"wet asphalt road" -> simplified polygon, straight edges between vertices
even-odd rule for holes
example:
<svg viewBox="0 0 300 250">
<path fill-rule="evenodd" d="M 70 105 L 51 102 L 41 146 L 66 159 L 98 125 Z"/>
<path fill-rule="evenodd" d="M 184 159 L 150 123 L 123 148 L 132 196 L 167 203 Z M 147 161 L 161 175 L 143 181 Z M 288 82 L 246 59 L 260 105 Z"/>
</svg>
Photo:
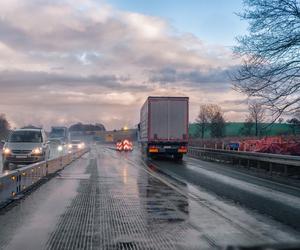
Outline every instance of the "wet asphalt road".
<svg viewBox="0 0 300 250">
<path fill-rule="evenodd" d="M 0 150 L 0 173 L 2 173 L 2 166 L 3 168 L 2 161 L 2 150 Z"/>
<path fill-rule="evenodd" d="M 282 242 L 296 242 L 300 237 L 300 233 L 288 226 L 276 221 L 271 218 L 241 206 L 227 199 L 218 196 L 201 185 L 195 173 L 203 171 L 207 174 L 213 174 L 217 181 L 220 177 L 232 182 L 234 175 L 241 176 L 230 170 L 211 171 L 208 164 L 187 157 L 181 164 L 164 160 L 145 161 L 137 149 L 133 152 L 117 152 L 103 146 L 94 146 L 90 152 L 66 168 L 57 176 L 41 186 L 29 195 L 15 203 L 10 207 L 0 212 L 0 249 L 139 249 L 209 249 L 229 245 L 252 245 Z M 253 179 L 250 184 L 244 182 L 243 177 L 234 178 L 237 184 L 252 185 L 260 185 L 264 188 L 270 188 L 271 182 L 264 182 L 259 179 Z M 295 190 L 288 191 L 286 186 L 278 186 L 280 188 L 292 195 Z"/>
</svg>

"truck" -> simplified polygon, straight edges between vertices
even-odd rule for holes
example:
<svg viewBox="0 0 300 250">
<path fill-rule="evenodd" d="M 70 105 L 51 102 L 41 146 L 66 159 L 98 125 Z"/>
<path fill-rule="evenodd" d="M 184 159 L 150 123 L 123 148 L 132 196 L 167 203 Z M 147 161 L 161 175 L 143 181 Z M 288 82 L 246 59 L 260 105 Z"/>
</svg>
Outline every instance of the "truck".
<svg viewBox="0 0 300 250">
<path fill-rule="evenodd" d="M 139 134 L 139 139 L 141 146 L 142 152 L 147 154 L 147 156 L 151 158 L 159 155 L 166 156 L 170 156 L 177 160 L 181 160 L 187 152 L 188 141 L 189 105 L 189 97 L 157 97 L 149 96 L 140 110 L 140 123 L 138 124 Z"/>
<path fill-rule="evenodd" d="M 49 140 L 59 140 L 64 144 L 68 144 L 70 140 L 70 136 L 68 128 L 63 126 L 54 126 L 50 128 L 52 129 L 51 130 L 49 136 Z"/>
</svg>

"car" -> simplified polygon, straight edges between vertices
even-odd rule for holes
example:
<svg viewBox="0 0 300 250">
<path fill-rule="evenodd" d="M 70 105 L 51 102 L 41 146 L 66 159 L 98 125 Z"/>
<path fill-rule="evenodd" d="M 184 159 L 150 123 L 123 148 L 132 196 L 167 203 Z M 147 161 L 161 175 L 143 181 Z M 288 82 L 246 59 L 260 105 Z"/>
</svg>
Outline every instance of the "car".
<svg viewBox="0 0 300 250">
<path fill-rule="evenodd" d="M 53 150 L 55 152 L 64 153 L 67 148 L 68 144 L 64 144 L 66 143 L 60 138 L 48 138 L 50 145 L 51 150 Z"/>
<path fill-rule="evenodd" d="M 8 138 L 3 147 L 2 154 L 3 167 L 3 171 L 9 170 L 11 164 L 15 165 L 15 166 L 34 163 L 49 159 L 50 153 L 50 148 L 45 131 L 42 129 L 16 129 L 11 132 Z"/>
<path fill-rule="evenodd" d="M 85 147 L 84 141 L 83 143 L 81 140 L 72 140 L 70 144 L 68 144 L 68 148 L 71 149 L 81 149 Z"/>
<path fill-rule="evenodd" d="M 53 140 L 58 139 L 64 144 L 68 144 L 70 140 L 70 136 L 69 131 L 67 127 L 51 127 L 51 130 L 49 134 L 49 140 Z"/>
</svg>

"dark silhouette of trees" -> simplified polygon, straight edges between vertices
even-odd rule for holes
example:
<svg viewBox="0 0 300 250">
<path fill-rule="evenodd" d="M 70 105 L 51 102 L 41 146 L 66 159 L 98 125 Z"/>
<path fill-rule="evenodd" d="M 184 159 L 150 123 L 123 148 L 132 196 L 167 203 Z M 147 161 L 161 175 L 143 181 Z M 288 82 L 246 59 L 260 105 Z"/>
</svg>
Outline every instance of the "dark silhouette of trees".
<svg viewBox="0 0 300 250">
<path fill-rule="evenodd" d="M 92 124 L 88 124 L 76 123 L 78 124 L 74 124 L 70 126 L 69 131 L 73 132 L 74 131 L 78 132 L 95 131 L 105 131 L 105 129 L 104 125 L 98 123 L 94 125 Z"/>
<path fill-rule="evenodd" d="M 200 106 L 200 109 L 198 117 L 196 121 L 197 124 L 199 129 L 197 134 L 202 136 L 200 137 L 204 139 L 204 134 L 207 129 L 210 129 L 211 137 L 221 137 L 224 135 L 225 121 L 223 117 L 223 113 L 221 109 L 218 105 L 212 104 L 204 104 Z"/>
<path fill-rule="evenodd" d="M 208 122 L 208 105 L 206 104 L 204 104 L 200 106 L 200 110 L 197 118 L 196 121 L 198 129 L 197 134 L 198 136 L 200 133 L 202 140 L 204 137 L 205 131 L 206 131 L 209 125 Z"/>
<path fill-rule="evenodd" d="M 222 113 L 221 109 L 217 111 L 212 117 L 210 127 L 211 125 L 211 136 L 214 137 L 218 137 L 216 138 L 223 137 L 224 135 L 225 121 Z"/>
<path fill-rule="evenodd" d="M 43 127 L 41 126 L 37 126 L 30 124 L 29 125 L 23 126 L 22 129 L 39 129 Z"/>
<path fill-rule="evenodd" d="M 245 136 L 251 136 L 252 134 L 252 129 L 254 125 L 253 120 L 248 116 L 245 121 L 242 128 L 241 127 L 240 133 Z"/>
<path fill-rule="evenodd" d="M 260 104 L 256 102 L 252 103 L 251 103 L 248 108 L 249 110 L 249 115 L 247 119 L 250 123 L 252 121 L 255 127 L 255 136 L 258 136 L 261 132 L 262 127 L 261 126 L 262 124 L 265 120 L 265 111 L 264 107 Z"/>
<path fill-rule="evenodd" d="M 287 121 L 290 125 L 290 126 L 292 129 L 294 135 L 296 135 L 298 130 L 300 130 L 300 120 L 297 119 L 297 118 L 293 118 Z"/>
<path fill-rule="evenodd" d="M 289 120 L 287 120 L 287 123 L 289 123 L 293 131 L 294 136 L 295 135 L 299 133 L 300 133 L 300 112 L 297 112 L 293 118 Z"/>
<path fill-rule="evenodd" d="M 249 25 L 249 34 L 238 38 L 239 45 L 234 48 L 234 53 L 243 59 L 243 64 L 233 75 L 235 89 L 246 94 L 250 97 L 259 97 L 261 104 L 269 109 L 275 121 L 284 113 L 289 114 L 296 112 L 300 110 L 300 12 L 300 0 L 244 0 L 245 9 L 243 13 L 239 14 L 242 19 L 248 21 Z"/>
<path fill-rule="evenodd" d="M 10 125 L 6 118 L 4 114 L 0 114 L 0 139 L 5 139 L 7 137 L 10 130 Z"/>
</svg>

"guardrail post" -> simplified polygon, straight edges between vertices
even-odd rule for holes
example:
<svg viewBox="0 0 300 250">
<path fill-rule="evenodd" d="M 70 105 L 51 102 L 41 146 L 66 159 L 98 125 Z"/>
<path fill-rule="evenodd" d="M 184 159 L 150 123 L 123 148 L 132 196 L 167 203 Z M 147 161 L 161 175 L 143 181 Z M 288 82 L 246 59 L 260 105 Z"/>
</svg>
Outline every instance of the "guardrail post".
<svg viewBox="0 0 300 250">
<path fill-rule="evenodd" d="M 272 176 L 273 166 L 273 165 L 270 161 L 269 166 L 269 172 Z"/>
<path fill-rule="evenodd" d="M 288 166 L 286 165 L 284 165 L 284 176 L 287 176 L 288 174 Z"/>
</svg>

